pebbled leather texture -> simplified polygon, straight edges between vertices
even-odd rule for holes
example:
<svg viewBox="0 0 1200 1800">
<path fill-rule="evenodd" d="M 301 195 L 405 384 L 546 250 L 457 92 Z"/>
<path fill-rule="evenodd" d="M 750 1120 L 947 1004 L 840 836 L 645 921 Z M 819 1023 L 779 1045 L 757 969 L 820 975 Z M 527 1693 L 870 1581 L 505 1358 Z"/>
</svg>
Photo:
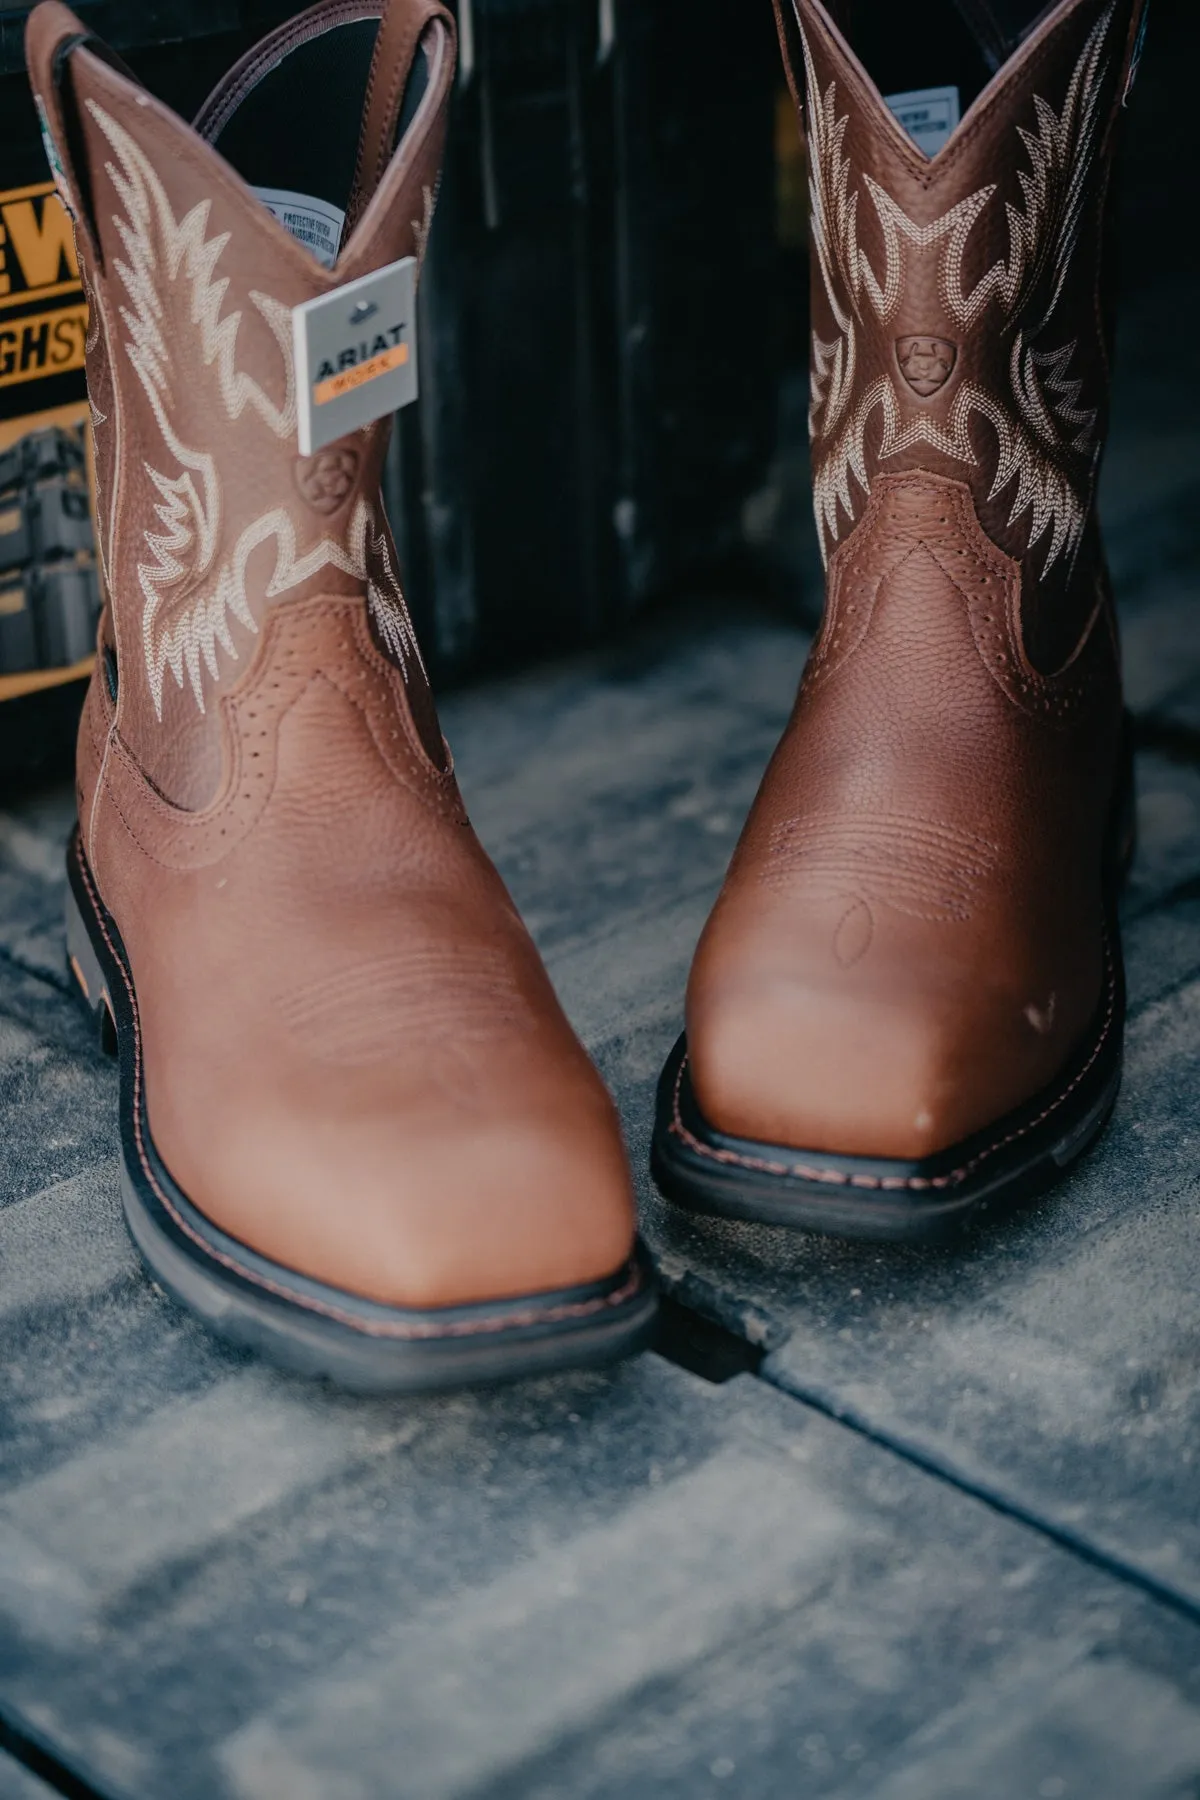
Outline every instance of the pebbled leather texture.
<svg viewBox="0 0 1200 1800">
<path fill-rule="evenodd" d="M 115 67 L 67 8 L 47 0 L 28 22 L 28 64 L 59 157 L 93 310 L 87 365 L 99 460 L 101 543 L 111 600 L 100 627 L 118 670 L 115 701 L 100 667 L 88 693 L 79 734 L 78 791 L 83 851 L 130 960 L 141 1030 L 148 1118 L 157 1151 L 188 1199 L 221 1229 L 273 1261 L 349 1293 L 400 1307 L 449 1307 L 571 1288 L 611 1276 L 632 1254 L 635 1215 L 616 1111 L 559 1006 L 532 942 L 466 818 L 405 604 L 378 490 L 387 429 L 379 423 L 305 459 L 296 443 L 290 308 L 396 258 L 425 251 L 455 58 L 453 19 L 431 0 L 325 0 L 242 61 L 201 115 L 219 123 L 300 35 L 388 14 L 371 78 L 387 103 L 367 107 L 371 158 L 355 179 L 356 224 L 327 271 L 271 217 L 211 145 Z M 395 124 L 406 73 L 398 56 L 425 58 L 425 92 L 390 159 L 378 149 Z"/>
<path fill-rule="evenodd" d="M 813 312 L 811 419 L 816 513 L 828 575 L 825 612 L 787 729 L 772 760 L 695 958 L 686 998 L 690 1080 L 704 1119 L 727 1135 L 825 1153 L 920 1160 L 975 1134 L 1052 1083 L 1096 1024 L 1106 965 L 1103 857 L 1120 765 L 1121 699 L 1116 629 L 1093 503 L 1107 414 L 1106 223 L 1114 138 L 1141 9 L 1139 0 L 1062 0 L 1000 71 L 932 161 L 903 133 L 819 0 L 778 0 L 782 43 L 806 130 L 810 170 Z"/>
</svg>

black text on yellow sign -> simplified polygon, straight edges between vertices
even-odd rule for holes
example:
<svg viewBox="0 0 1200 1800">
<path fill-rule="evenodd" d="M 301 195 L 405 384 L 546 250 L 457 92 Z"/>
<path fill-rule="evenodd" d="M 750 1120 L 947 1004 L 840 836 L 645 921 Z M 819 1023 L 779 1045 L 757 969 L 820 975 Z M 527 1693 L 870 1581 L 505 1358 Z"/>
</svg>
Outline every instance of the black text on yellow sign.
<svg viewBox="0 0 1200 1800">
<path fill-rule="evenodd" d="M 71 224 L 52 183 L 48 182 L 0 193 L 0 310 L 34 298 L 48 298 L 80 291 L 80 278 Z"/>
<path fill-rule="evenodd" d="M 0 193 L 0 389 L 82 369 L 87 323 L 71 224 L 51 181 Z M 37 301 L 58 303 L 35 311 L 24 310 Z M 4 316 L 20 306 L 20 316 Z"/>
<path fill-rule="evenodd" d="M 84 367 L 84 350 L 87 331 L 87 306 L 82 303 L 22 317 L 6 323 L 0 314 L 0 388 L 70 372 Z"/>
</svg>

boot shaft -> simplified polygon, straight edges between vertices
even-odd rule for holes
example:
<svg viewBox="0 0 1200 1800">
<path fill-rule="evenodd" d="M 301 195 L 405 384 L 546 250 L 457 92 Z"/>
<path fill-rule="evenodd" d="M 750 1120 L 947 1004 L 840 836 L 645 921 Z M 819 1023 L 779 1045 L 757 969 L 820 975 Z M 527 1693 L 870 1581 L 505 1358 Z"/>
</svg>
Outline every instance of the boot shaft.
<svg viewBox="0 0 1200 1800">
<path fill-rule="evenodd" d="M 422 255 L 432 213 L 454 57 L 453 20 L 432 0 L 326 0 L 270 35 L 227 76 L 191 128 L 148 94 L 66 8 L 50 0 L 30 17 L 27 58 L 53 165 L 72 219 L 90 308 L 87 369 L 96 443 L 99 537 L 111 607 L 102 627 L 121 740 L 157 788 L 178 806 L 203 807 L 229 778 L 233 749 L 223 736 L 220 702 L 255 658 L 270 608 L 319 596 L 365 596 L 378 645 L 403 671 L 415 723 L 434 756 L 441 744 L 378 493 L 389 422 L 367 424 L 308 456 L 300 454 L 293 310 L 404 257 Z M 335 265 L 325 267 L 313 247 L 330 257 L 339 214 L 346 214 Z M 317 197 L 289 208 L 280 194 Z"/>
<path fill-rule="evenodd" d="M 1070 656 L 1094 611 L 1104 576 L 1094 522 L 1094 497 L 1107 423 L 1110 354 L 1107 214 L 1116 125 L 1131 78 L 1143 0 L 1066 0 L 1050 9 L 991 80 L 943 148 L 930 160 L 910 139 L 820 0 L 776 0 L 785 61 L 805 123 L 809 162 L 812 306 L 811 427 L 815 505 L 823 555 L 828 560 L 861 520 L 880 476 L 916 472 L 967 484 L 986 537 L 1020 566 L 1025 647 L 1038 667 L 1055 668 Z"/>
</svg>

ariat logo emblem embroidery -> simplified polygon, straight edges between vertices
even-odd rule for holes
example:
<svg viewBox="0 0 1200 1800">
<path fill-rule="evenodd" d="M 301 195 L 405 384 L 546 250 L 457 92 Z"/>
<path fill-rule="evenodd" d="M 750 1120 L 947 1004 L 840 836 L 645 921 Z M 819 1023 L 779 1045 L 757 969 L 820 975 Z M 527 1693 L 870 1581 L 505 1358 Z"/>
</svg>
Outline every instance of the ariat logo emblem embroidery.
<svg viewBox="0 0 1200 1800">
<path fill-rule="evenodd" d="M 902 374 L 909 387 L 920 397 L 927 398 L 937 393 L 944 385 L 953 371 L 957 358 L 957 347 L 947 339 L 929 336 L 905 336 L 896 341 L 897 360 Z"/>
<path fill-rule="evenodd" d="M 1078 344 L 1057 314 L 1082 232 L 1091 213 L 1082 196 L 1100 147 L 1112 62 L 1108 40 L 1116 10 L 1111 0 L 1088 34 L 1059 111 L 1035 94 L 1028 122 L 1019 123 L 1021 203 L 1007 202 L 1008 255 L 994 262 L 972 286 L 966 281 L 967 251 L 980 216 L 996 206 L 996 185 L 983 186 L 928 223 L 917 223 L 865 170 L 856 184 L 847 148 L 850 113 L 840 113 L 836 82 L 821 86 L 799 13 L 797 19 L 804 50 L 813 248 L 835 334 L 830 341 L 813 336 L 810 423 L 814 446 L 814 500 L 824 556 L 856 517 L 861 495 L 871 493 L 867 429 L 876 411 L 883 413 L 883 432 L 874 458 L 881 462 L 923 442 L 944 457 L 970 466 L 979 461 L 970 424 L 977 415 L 993 426 L 996 457 L 989 498 L 1010 494 L 1009 524 L 1027 520 L 1029 549 L 1042 542 L 1047 572 L 1059 557 L 1073 558 L 1082 540 L 1097 459 L 1096 409 L 1081 404 L 1083 381 L 1072 372 Z M 905 415 L 905 393 L 888 374 L 864 378 L 862 343 L 870 312 L 885 326 L 895 317 L 905 294 L 912 260 L 937 257 L 937 284 L 948 321 L 965 333 L 997 305 L 1012 331 L 1009 391 L 998 395 L 969 380 L 958 386 L 952 415 L 944 427 L 924 412 Z M 861 241 L 863 210 L 869 203 L 882 247 L 882 266 Z M 904 365 L 905 342 L 943 343 L 926 337 L 896 343 L 906 388 L 927 399 Z M 938 374 L 937 358 L 923 364 L 918 380 L 926 384 Z"/>
<path fill-rule="evenodd" d="M 320 514 L 332 514 L 343 505 L 356 483 L 359 470 L 359 455 L 353 448 L 343 446 L 322 451 L 313 457 L 302 459 L 296 464 L 295 472 L 298 491 L 309 506 Z"/>
</svg>

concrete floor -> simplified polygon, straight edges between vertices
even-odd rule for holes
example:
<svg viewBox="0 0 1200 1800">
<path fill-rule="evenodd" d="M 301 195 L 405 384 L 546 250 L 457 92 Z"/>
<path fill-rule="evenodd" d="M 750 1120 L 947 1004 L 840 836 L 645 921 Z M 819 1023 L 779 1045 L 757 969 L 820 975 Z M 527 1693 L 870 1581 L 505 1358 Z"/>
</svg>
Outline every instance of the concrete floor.
<svg viewBox="0 0 1200 1800">
<path fill-rule="evenodd" d="M 115 1082 L 69 992 L 60 924 L 70 781 L 25 783 L 0 814 L 0 1800 L 64 1794 L 119 1800 L 605 1800 L 872 1796 L 874 1800 L 1195 1800 L 1200 1791 L 1200 842 L 1200 341 L 1194 331 L 1196 276 L 1163 194 L 1172 71 L 1165 56 L 1147 71 L 1148 118 L 1131 222 L 1138 278 L 1128 301 L 1104 514 L 1124 619 L 1129 697 L 1137 718 L 1140 852 L 1124 907 L 1131 1001 L 1125 1089 L 1103 1145 L 1045 1204 L 951 1254 L 862 1248 L 675 1216 L 645 1176 L 654 1079 L 678 1027 L 689 954 L 795 687 L 806 644 L 800 631 L 740 604 L 679 609 L 605 652 L 450 695 L 442 710 L 474 819 L 537 936 L 569 1012 L 619 1099 L 640 1187 L 644 1225 L 673 1299 L 662 1349 L 615 1371 L 421 1403 L 357 1402 L 279 1375 L 218 1346 L 146 1280 L 121 1224 L 115 1157 Z"/>
<path fill-rule="evenodd" d="M 218 1346 L 145 1280 L 120 1222 L 113 1125 L 115 1082 L 68 990 L 60 921 L 69 785 L 25 788 L 0 815 L 0 1344 L 0 1739 L 69 1793 L 210 1800 L 441 1800 L 442 1796 L 800 1795 L 1185 1800 L 1200 1789 L 1200 1509 L 1197 1505 L 1200 957 L 1200 634 L 1193 621 L 1200 432 L 1133 362 L 1128 372 L 1106 494 L 1110 544 L 1124 602 L 1130 697 L 1139 721 L 1140 855 L 1125 907 L 1132 1004 L 1125 1091 L 1104 1144 L 1049 1202 L 954 1254 L 884 1251 L 680 1218 L 660 1201 L 644 1174 L 654 1078 L 677 1029 L 688 957 L 791 695 L 806 645 L 798 630 L 737 606 L 673 614 L 604 653 L 452 695 L 443 710 L 473 816 L 535 932 L 572 1017 L 618 1097 L 639 1176 L 645 1228 L 675 1299 L 664 1349 L 614 1372 L 413 1404 L 352 1401 L 275 1374 Z M 43 1791 L 15 1761 L 0 1764 L 0 1797 Z"/>
</svg>

